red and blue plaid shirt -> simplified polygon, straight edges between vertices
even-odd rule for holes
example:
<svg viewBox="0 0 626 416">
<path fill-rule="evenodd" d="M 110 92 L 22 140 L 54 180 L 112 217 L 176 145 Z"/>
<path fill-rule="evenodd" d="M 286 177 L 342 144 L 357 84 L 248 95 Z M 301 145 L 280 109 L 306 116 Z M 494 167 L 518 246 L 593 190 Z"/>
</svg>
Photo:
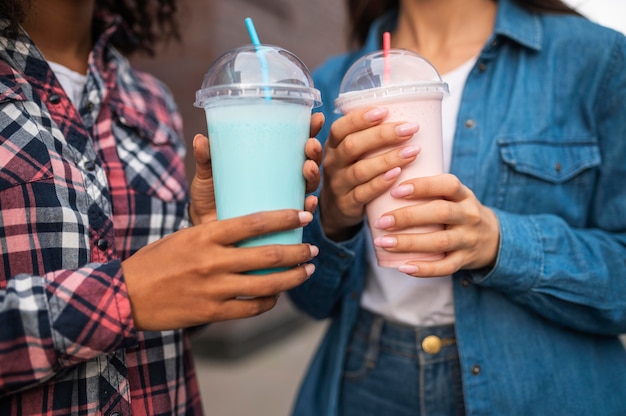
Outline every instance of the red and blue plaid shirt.
<svg viewBox="0 0 626 416">
<path fill-rule="evenodd" d="M 184 331 L 140 332 L 134 329 L 130 306 L 120 262 L 140 248 L 187 225 L 187 189 L 184 176 L 184 149 L 181 137 L 181 121 L 168 89 L 150 75 L 132 70 L 127 60 L 107 43 L 119 25 L 112 20 L 103 28 L 90 57 L 87 81 L 82 101 L 73 106 L 39 50 L 25 34 L 16 39 L 0 38 L 0 415 L 81 415 L 92 414 L 148 415 L 202 414 L 202 410 L 188 340 Z"/>
</svg>

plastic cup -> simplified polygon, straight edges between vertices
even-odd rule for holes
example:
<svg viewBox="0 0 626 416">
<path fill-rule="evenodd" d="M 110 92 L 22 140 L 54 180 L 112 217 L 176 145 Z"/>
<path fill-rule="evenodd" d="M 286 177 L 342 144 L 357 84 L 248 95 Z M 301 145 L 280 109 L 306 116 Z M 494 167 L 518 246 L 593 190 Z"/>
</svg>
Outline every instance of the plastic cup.
<svg viewBox="0 0 626 416">
<path fill-rule="evenodd" d="M 387 108 L 389 112 L 385 122 L 405 121 L 418 123 L 421 128 L 406 144 L 417 144 L 423 149 L 414 162 L 403 168 L 395 184 L 414 178 L 434 175 L 443 173 L 441 102 L 448 89 L 435 68 L 424 58 L 416 53 L 402 49 L 391 49 L 387 51 L 377 51 L 364 56 L 354 63 L 345 74 L 340 89 L 340 93 L 335 102 L 336 111 L 346 114 L 355 110 L 374 106 Z M 373 226 L 374 221 L 385 213 L 406 206 L 422 202 L 394 198 L 387 192 L 366 204 L 366 212 L 371 234 L 374 239 L 388 233 Z M 375 246 L 378 264 L 382 267 L 396 268 L 410 260 L 434 260 L 442 258 L 445 253 L 390 252 Z M 434 224 L 421 227 L 415 227 L 403 230 L 399 233 L 423 233 L 441 230 L 443 225 Z M 366 156 L 368 157 L 388 151 L 392 148 L 388 147 Z"/>
<path fill-rule="evenodd" d="M 201 88 L 197 91 L 194 105 L 205 110 L 209 134 L 217 214 L 218 219 L 227 219 L 257 212 L 290 208 L 303 209 L 305 194 L 305 180 L 302 174 L 302 169 L 305 158 L 305 144 L 309 137 L 311 109 L 321 104 L 320 92 L 313 88 L 313 81 L 307 68 L 294 54 L 277 46 L 267 45 L 247 45 L 226 52 L 211 65 L 205 75 Z M 237 243 L 241 246 L 256 246 L 272 244 L 297 244 L 302 242 L 302 228 L 264 235 Z"/>
</svg>

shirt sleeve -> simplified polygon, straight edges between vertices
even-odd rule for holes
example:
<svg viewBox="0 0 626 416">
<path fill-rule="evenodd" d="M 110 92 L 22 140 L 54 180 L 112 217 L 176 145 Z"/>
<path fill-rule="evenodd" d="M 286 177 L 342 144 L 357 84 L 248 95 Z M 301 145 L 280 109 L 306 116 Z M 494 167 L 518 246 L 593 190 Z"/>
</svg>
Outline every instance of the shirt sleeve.
<svg viewBox="0 0 626 416">
<path fill-rule="evenodd" d="M 41 276 L 21 274 L 10 279 L 0 293 L 0 396 L 24 389 L 54 377 L 65 369 L 118 349 L 135 345 L 136 335 L 133 324 L 130 304 L 121 271 L 121 264 L 118 260 L 105 264 L 89 264 L 77 270 L 58 271 Z"/>
</svg>

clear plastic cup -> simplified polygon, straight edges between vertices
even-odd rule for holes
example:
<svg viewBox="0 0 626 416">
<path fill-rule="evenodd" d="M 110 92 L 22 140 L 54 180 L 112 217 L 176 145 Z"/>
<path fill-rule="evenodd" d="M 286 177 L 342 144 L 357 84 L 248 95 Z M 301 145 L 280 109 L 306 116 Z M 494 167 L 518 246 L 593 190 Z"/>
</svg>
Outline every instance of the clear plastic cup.
<svg viewBox="0 0 626 416">
<path fill-rule="evenodd" d="M 217 213 L 218 219 L 227 219 L 256 212 L 289 208 L 303 209 L 305 194 L 305 180 L 302 174 L 302 169 L 305 158 L 305 144 L 309 136 L 311 109 L 321 104 L 320 92 L 314 88 L 310 73 L 302 61 L 289 51 L 273 45 L 247 45 L 226 52 L 211 65 L 205 75 L 201 88 L 197 91 L 194 105 L 205 110 L 209 134 Z M 302 228 L 265 235 L 238 243 L 242 246 L 255 246 L 271 244 L 297 244 L 302 242 Z"/>
<path fill-rule="evenodd" d="M 448 92 L 448 87 L 432 64 L 419 54 L 403 49 L 390 49 L 386 57 L 383 50 L 371 53 L 362 57 L 351 66 L 344 76 L 340 89 L 340 93 L 335 102 L 336 111 L 346 114 L 352 111 L 366 107 L 384 107 L 390 110 L 385 122 L 407 121 L 419 123 L 420 130 L 407 142 L 402 145 L 417 144 L 423 149 L 414 162 L 404 168 L 394 184 L 413 178 L 435 175 L 443 173 L 441 101 Z M 378 229 L 373 226 L 374 221 L 387 212 L 420 202 L 394 198 L 387 192 L 366 205 L 366 212 L 372 237 L 376 238 L 389 233 Z M 378 264 L 382 267 L 396 268 L 410 260 L 435 260 L 443 257 L 443 253 L 393 252 L 375 247 Z M 435 224 L 426 226 L 406 229 L 400 233 L 424 233 L 443 229 L 442 225 Z M 376 152 L 368 157 L 389 151 L 389 147 Z"/>
</svg>

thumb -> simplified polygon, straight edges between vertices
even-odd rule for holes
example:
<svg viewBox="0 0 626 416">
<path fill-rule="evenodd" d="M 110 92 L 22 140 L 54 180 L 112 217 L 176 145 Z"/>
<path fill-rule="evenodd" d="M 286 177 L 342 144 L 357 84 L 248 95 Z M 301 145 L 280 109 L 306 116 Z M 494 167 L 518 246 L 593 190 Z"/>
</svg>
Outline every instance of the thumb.
<svg viewBox="0 0 626 416">
<path fill-rule="evenodd" d="M 193 139 L 193 150 L 196 167 L 196 177 L 199 179 L 207 179 L 212 177 L 211 160 L 209 141 L 207 137 L 201 134 L 196 134 Z"/>
</svg>

